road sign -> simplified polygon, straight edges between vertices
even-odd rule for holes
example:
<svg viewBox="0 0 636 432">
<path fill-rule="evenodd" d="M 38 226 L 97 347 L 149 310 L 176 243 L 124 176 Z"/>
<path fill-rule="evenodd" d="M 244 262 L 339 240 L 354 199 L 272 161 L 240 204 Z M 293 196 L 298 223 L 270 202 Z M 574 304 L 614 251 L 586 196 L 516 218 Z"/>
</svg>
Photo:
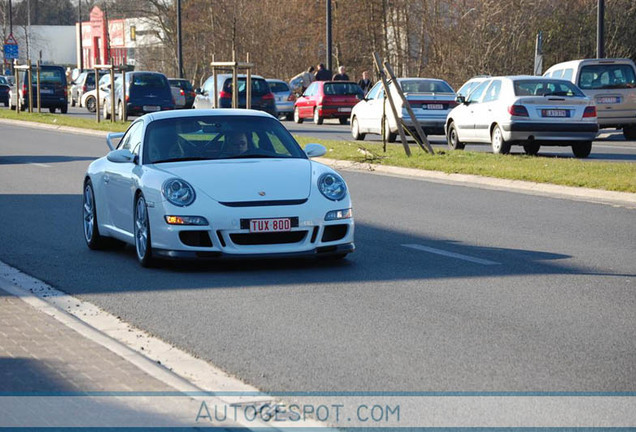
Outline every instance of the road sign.
<svg viewBox="0 0 636 432">
<path fill-rule="evenodd" d="M 5 39 L 4 48 L 4 56 L 5 60 L 9 60 L 18 59 L 19 55 L 19 51 L 17 42 L 13 35 L 9 33 L 9 36 Z"/>
</svg>

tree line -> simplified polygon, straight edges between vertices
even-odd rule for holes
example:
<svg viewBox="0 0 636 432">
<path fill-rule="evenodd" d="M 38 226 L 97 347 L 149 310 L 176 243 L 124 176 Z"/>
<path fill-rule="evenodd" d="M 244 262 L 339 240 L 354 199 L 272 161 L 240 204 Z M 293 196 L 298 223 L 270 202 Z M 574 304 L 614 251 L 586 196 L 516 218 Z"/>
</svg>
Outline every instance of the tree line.
<svg viewBox="0 0 636 432">
<path fill-rule="evenodd" d="M 596 0 L 332 0 L 332 67 L 345 66 L 350 77 L 357 80 L 364 69 L 373 72 L 372 52 L 376 52 L 390 61 L 399 76 L 425 76 L 445 79 L 456 88 L 473 75 L 532 74 L 536 34 L 541 30 L 543 37 L 544 69 L 557 62 L 596 56 Z M 326 0 L 182 0 L 182 41 L 185 76 L 198 85 L 210 74 L 210 63 L 213 57 L 218 61 L 229 61 L 235 48 L 240 61 L 248 54 L 257 67 L 253 72 L 264 76 L 288 79 L 312 65 L 326 63 L 325 20 Z M 149 48 L 136 54 L 139 67 L 161 71 L 172 76 L 177 75 L 178 67 L 176 52 L 176 0 L 79 0 L 86 20 L 91 7 L 97 3 L 111 18 L 146 17 L 155 23 L 163 43 L 161 47 Z M 632 0 L 605 0 L 605 53 L 607 57 L 625 57 L 636 59 L 636 2 Z M 60 1 L 60 15 L 68 16 L 68 1 Z M 32 4 L 44 1 L 31 0 Z"/>
</svg>

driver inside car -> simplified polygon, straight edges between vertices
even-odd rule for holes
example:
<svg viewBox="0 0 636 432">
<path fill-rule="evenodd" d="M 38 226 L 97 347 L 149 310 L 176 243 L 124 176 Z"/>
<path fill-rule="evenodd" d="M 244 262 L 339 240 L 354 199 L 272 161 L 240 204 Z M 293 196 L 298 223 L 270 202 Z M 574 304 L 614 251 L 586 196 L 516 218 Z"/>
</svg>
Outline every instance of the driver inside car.
<svg viewBox="0 0 636 432">
<path fill-rule="evenodd" d="M 233 131 L 226 134 L 224 140 L 223 153 L 228 156 L 237 156 L 242 154 L 246 152 L 249 147 L 248 143 L 248 139 L 245 133 L 237 131 Z"/>
</svg>

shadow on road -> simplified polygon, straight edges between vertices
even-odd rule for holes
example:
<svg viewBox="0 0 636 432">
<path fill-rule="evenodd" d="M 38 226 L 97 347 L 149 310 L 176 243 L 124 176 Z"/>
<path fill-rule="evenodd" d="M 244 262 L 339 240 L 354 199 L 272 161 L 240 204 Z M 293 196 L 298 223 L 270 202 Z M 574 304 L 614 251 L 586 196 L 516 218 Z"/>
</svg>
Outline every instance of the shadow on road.
<svg viewBox="0 0 636 432">
<path fill-rule="evenodd" d="M 84 243 L 81 224 L 81 195 L 0 195 L 0 207 L 4 209 L 4 222 L 0 227 L 3 246 L 0 250 L 0 260 L 16 267 L 55 286 L 72 287 L 76 293 L 98 293 L 181 289 L 224 288 L 247 288 L 251 286 L 285 285 L 296 286 L 314 283 L 333 283 L 485 277 L 521 275 L 577 274 L 600 275 L 564 262 L 571 256 L 542 251 L 485 247 L 393 230 L 362 223 L 356 225 L 356 241 L 358 251 L 339 263 L 311 259 L 218 261 L 190 262 L 185 261 L 169 262 L 157 269 L 143 269 L 137 264 L 133 247 L 127 247 L 122 250 L 90 251 Z M 498 265 L 485 265 L 406 248 L 403 244 L 417 244 L 426 247 L 494 262 Z M 29 220 L 29 230 L 24 229 L 24 219 Z M 602 273 L 608 276 L 635 276 Z"/>
<path fill-rule="evenodd" d="M 14 155 L 12 156 L 0 156 L 0 165 L 15 165 L 22 164 L 45 163 L 58 163 L 78 161 L 92 161 L 97 158 L 90 156 L 83 157 L 79 156 L 69 156 L 47 155 Z"/>
</svg>

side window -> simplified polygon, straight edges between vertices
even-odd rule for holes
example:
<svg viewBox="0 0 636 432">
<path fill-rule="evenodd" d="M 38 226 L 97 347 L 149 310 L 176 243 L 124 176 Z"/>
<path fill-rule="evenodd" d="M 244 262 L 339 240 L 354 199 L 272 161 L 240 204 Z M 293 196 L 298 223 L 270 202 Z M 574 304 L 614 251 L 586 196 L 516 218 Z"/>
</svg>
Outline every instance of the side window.
<svg viewBox="0 0 636 432">
<path fill-rule="evenodd" d="M 313 96 L 315 93 L 317 85 L 316 83 L 312 83 L 307 89 L 304 95 L 305 96 Z"/>
<path fill-rule="evenodd" d="M 128 130 L 125 135 L 122 139 L 116 149 L 125 149 L 129 150 L 133 153 L 138 155 L 141 142 L 143 125 L 143 120 L 133 124 Z"/>
<path fill-rule="evenodd" d="M 214 78 L 210 77 L 204 83 L 202 88 L 204 93 L 211 93 L 213 90 L 213 79 Z"/>
<path fill-rule="evenodd" d="M 490 80 L 486 80 L 480 84 L 470 93 L 468 97 L 467 102 L 471 103 L 475 103 L 479 102 L 484 92 L 491 81 Z"/>
<path fill-rule="evenodd" d="M 565 69 L 561 78 L 570 81 L 572 81 L 573 71 L 573 69 Z"/>
<path fill-rule="evenodd" d="M 494 80 L 486 92 L 486 94 L 483 100 L 483 102 L 489 102 L 498 100 L 501 89 L 501 81 L 499 80 Z"/>
<path fill-rule="evenodd" d="M 382 82 L 380 81 L 371 89 L 367 95 L 367 99 L 371 100 L 373 99 L 377 99 L 379 95 L 380 91 L 382 87 Z"/>
<path fill-rule="evenodd" d="M 551 78 L 557 78 L 557 79 L 561 78 L 563 74 L 563 70 L 561 69 L 557 70 L 556 70 L 552 73 Z"/>
</svg>

